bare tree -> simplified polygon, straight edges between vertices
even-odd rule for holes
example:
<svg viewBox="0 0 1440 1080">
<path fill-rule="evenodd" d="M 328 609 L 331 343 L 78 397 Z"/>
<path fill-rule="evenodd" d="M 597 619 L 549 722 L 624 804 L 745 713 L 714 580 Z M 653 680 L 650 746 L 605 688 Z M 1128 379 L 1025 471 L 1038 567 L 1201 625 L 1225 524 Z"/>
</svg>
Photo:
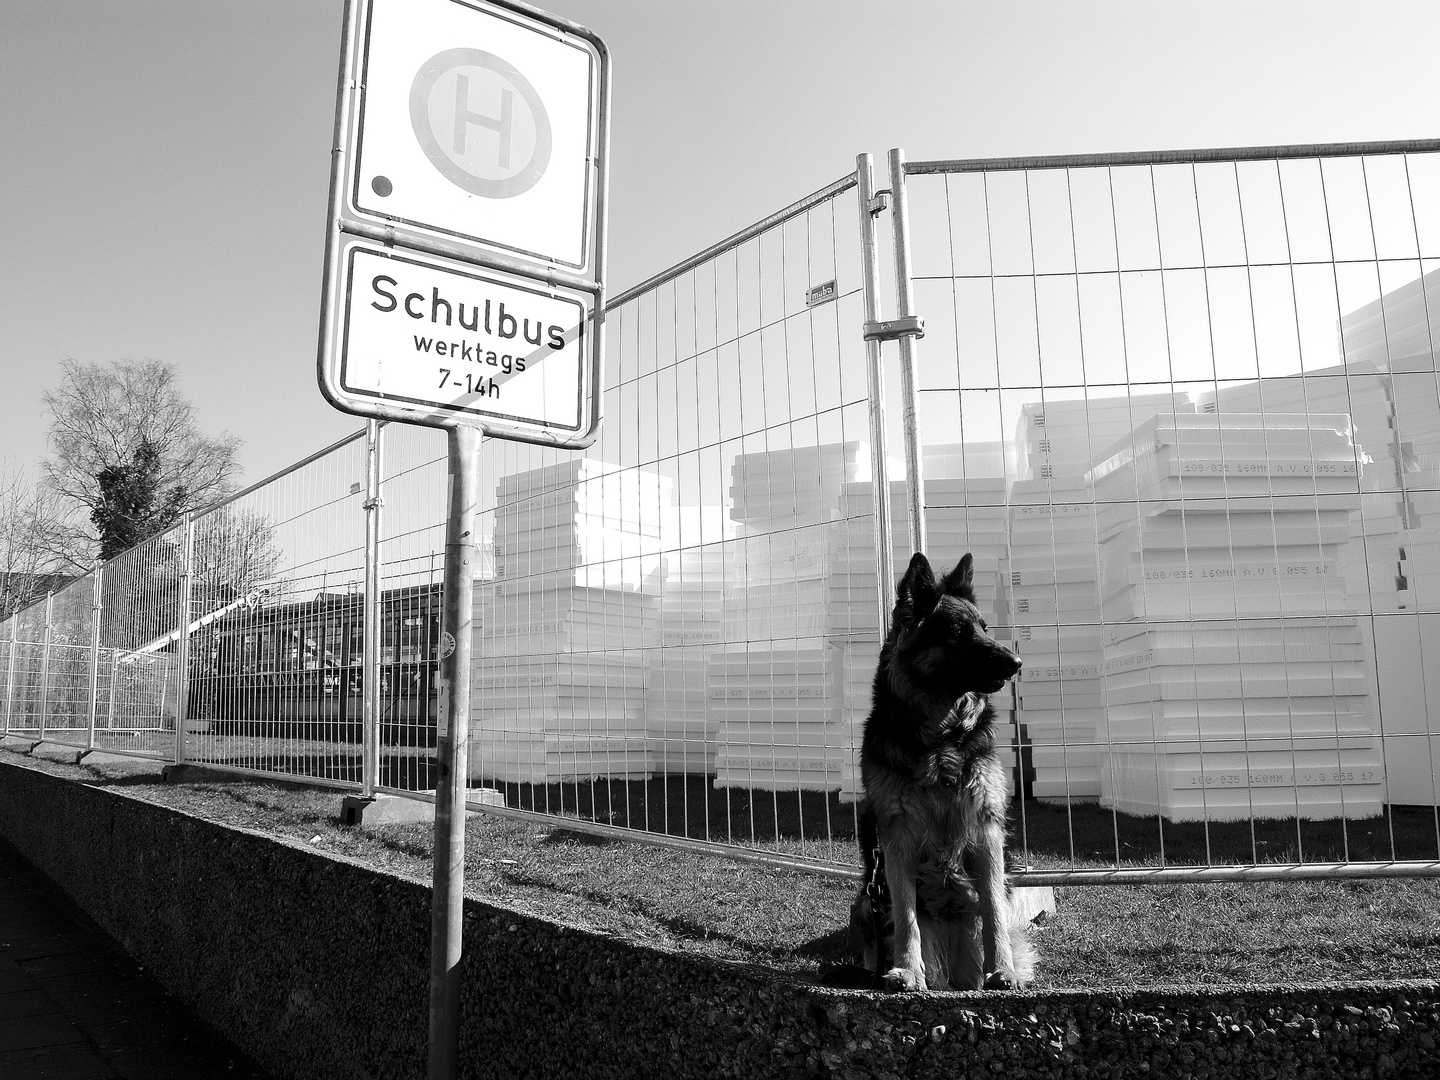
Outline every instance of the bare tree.
<svg viewBox="0 0 1440 1080">
<path fill-rule="evenodd" d="M 76 569 L 87 569 L 101 542 L 97 523 L 104 520 L 106 493 L 101 480 L 133 466 L 138 452 L 155 454 L 154 481 L 170 516 L 177 517 L 213 502 L 231 490 L 239 469 L 235 455 L 242 440 L 225 432 L 213 438 L 202 434 L 195 423 L 194 407 L 180 392 L 176 367 L 161 360 L 127 360 L 108 365 L 84 364 L 72 359 L 62 363 L 60 384 L 44 393 L 43 400 L 52 417 L 49 435 L 51 455 L 42 465 L 46 487 L 69 502 L 72 511 L 51 536 L 52 554 Z M 156 519 L 153 526 L 162 530 L 168 522 Z"/>
<path fill-rule="evenodd" d="M 226 506 L 196 520 L 193 562 L 196 587 L 204 591 L 204 599 L 212 605 L 227 603 L 250 593 L 259 587 L 272 583 L 284 558 L 274 539 L 274 529 L 263 513 Z"/>
<path fill-rule="evenodd" d="M 18 469 L 0 472 L 0 620 L 38 600 L 66 578 L 57 572 L 57 563 L 51 553 L 61 514 L 55 498 L 51 493 L 28 482 L 27 478 Z"/>
</svg>

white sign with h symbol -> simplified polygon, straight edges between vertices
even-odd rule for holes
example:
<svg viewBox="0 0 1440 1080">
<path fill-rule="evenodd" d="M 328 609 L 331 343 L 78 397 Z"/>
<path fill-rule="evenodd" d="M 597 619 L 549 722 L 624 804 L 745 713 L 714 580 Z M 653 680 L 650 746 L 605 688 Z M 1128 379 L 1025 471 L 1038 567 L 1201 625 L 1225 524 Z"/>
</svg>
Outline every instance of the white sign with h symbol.
<svg viewBox="0 0 1440 1080">
<path fill-rule="evenodd" d="M 494 248 L 515 257 L 555 265 L 581 275 L 592 272 L 591 220 L 595 212 L 600 58 L 590 41 L 544 28 L 507 9 L 475 0 L 372 0 L 361 46 L 364 67 L 349 198 L 356 212 Z"/>
<path fill-rule="evenodd" d="M 607 48 L 591 31 L 553 15 L 507 0 L 346 0 L 346 34 L 340 75 L 318 366 L 321 391 L 335 407 L 363 416 L 407 423 L 478 427 L 491 436 L 573 449 L 591 445 L 599 428 L 604 337 L 604 258 L 609 65 Z"/>
</svg>

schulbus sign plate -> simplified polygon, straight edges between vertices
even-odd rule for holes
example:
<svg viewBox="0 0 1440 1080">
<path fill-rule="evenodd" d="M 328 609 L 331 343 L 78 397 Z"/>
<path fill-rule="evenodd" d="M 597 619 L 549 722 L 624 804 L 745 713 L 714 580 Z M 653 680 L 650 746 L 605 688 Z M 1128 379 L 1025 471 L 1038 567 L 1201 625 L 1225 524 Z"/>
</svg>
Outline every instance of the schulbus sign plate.
<svg viewBox="0 0 1440 1080">
<path fill-rule="evenodd" d="M 596 423 L 593 356 L 593 298 L 586 293 L 550 287 L 483 267 L 392 248 L 361 238 L 346 237 L 338 247 L 332 277 L 337 314 L 330 349 L 336 359 L 327 373 L 325 396 L 347 411 L 427 424 L 472 423 L 492 436 L 563 446 L 580 446 L 592 441 Z"/>
<path fill-rule="evenodd" d="M 596 435 L 603 340 L 603 279 L 608 125 L 608 53 L 595 35 L 562 19 L 511 0 L 347 0 L 331 191 L 320 350 L 320 385 L 332 405 L 363 416 L 431 425 L 475 424 L 488 435 L 569 447 L 587 446 Z"/>
</svg>

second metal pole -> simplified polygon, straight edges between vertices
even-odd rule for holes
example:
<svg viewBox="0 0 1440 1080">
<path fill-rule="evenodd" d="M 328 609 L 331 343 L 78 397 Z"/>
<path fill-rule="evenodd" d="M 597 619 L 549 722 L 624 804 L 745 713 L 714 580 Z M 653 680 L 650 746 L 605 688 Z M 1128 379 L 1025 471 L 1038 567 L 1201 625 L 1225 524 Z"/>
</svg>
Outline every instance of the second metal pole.
<svg viewBox="0 0 1440 1080">
<path fill-rule="evenodd" d="M 916 335 L 906 334 L 898 339 L 902 385 L 902 413 L 908 486 L 909 531 L 912 551 L 926 552 L 926 532 L 924 516 L 925 497 L 915 381 Z M 903 150 L 897 148 L 889 150 L 888 159 L 892 203 L 891 208 L 897 307 L 896 319 L 915 316 L 910 270 L 908 209 Z"/>
<path fill-rule="evenodd" d="M 892 543 L 889 480 L 888 476 L 883 373 L 881 366 L 881 343 L 877 340 L 865 340 L 873 489 L 873 510 L 876 533 L 876 563 L 879 609 L 879 634 L 882 642 L 887 638 L 891 612 L 895 597 L 894 561 Z M 878 291 L 879 266 L 876 247 L 874 215 L 878 210 L 875 195 L 871 154 L 857 155 L 857 181 L 861 246 L 863 315 L 867 323 L 878 320 L 880 309 Z"/>
<path fill-rule="evenodd" d="M 428 1080 L 453 1080 L 458 1074 L 466 802 L 475 537 L 475 519 L 478 509 L 480 432 L 467 426 L 448 429 L 449 489 L 443 591 L 443 617 L 439 656 L 439 698 L 437 712 L 437 755 L 432 912 L 429 1049 Z"/>
</svg>

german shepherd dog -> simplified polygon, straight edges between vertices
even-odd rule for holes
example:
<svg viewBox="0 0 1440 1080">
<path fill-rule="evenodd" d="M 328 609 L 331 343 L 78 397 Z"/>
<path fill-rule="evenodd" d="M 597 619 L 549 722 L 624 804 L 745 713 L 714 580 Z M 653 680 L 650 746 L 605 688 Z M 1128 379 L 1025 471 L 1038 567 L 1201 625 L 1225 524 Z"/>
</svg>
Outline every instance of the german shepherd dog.
<svg viewBox="0 0 1440 1080">
<path fill-rule="evenodd" d="M 1029 980 L 1032 959 L 1021 928 L 1011 931 L 1006 879 L 1005 838 L 1010 779 L 995 750 L 994 713 L 988 698 L 1021 669 L 1020 657 L 990 636 L 974 600 L 972 555 L 966 554 L 938 583 L 924 554 L 916 553 L 899 585 L 891 629 L 883 647 L 873 685 L 872 708 L 864 728 L 860 759 L 864 793 L 858 830 L 867 882 L 851 913 L 861 932 L 864 965 L 879 976 L 887 937 L 893 936 L 893 963 L 883 975 L 883 985 L 890 990 L 1009 989 Z M 891 924 L 891 932 L 867 933 L 867 925 Z M 878 888 L 877 857 L 883 855 L 884 886 Z"/>
</svg>

